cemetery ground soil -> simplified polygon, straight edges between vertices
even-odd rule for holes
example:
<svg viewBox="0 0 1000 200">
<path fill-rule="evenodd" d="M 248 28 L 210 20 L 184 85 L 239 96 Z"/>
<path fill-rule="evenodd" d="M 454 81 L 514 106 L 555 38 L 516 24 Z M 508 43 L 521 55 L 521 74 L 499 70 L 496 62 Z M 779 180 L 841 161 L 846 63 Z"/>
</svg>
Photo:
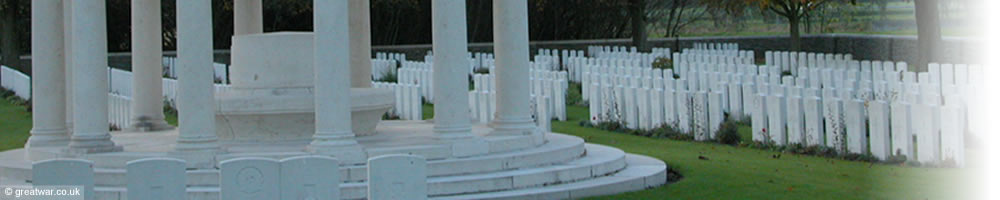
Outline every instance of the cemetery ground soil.
<svg viewBox="0 0 1000 200">
<path fill-rule="evenodd" d="M 969 170 L 903 167 L 788 154 L 784 154 L 778 159 L 772 158 L 777 152 L 709 143 L 647 138 L 579 126 L 579 121 L 588 117 L 586 108 L 578 106 L 566 106 L 569 118 L 566 122 L 552 121 L 553 131 L 582 137 L 589 143 L 603 144 L 619 148 L 627 152 L 651 156 L 665 161 L 669 167 L 680 172 L 685 178 L 672 184 L 635 192 L 591 198 L 596 199 L 968 199 L 967 193 L 957 193 L 968 184 L 952 184 L 970 176 Z M 0 99 L 0 151 L 22 147 L 27 138 L 31 125 L 31 117 L 24 107 L 15 105 L 8 101 Z M 432 116 L 433 106 L 424 105 L 425 118 Z M 176 126 L 176 116 L 167 115 L 167 121 Z M 749 128 L 743 127 L 740 134 L 748 138 Z M 708 157 L 703 161 L 699 156 Z"/>
</svg>

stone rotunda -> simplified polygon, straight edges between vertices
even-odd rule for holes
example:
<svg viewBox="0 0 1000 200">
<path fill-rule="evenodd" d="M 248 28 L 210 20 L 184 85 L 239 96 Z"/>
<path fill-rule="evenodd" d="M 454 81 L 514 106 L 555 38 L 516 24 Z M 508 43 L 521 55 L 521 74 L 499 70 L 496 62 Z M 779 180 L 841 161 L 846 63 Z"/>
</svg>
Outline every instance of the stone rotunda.
<svg viewBox="0 0 1000 200">
<path fill-rule="evenodd" d="M 120 131 L 109 131 L 106 26 L 105 1 L 33 0 L 32 5 L 33 128 L 25 148 L 0 152 L 0 184 L 15 184 L 31 182 L 31 162 L 55 158 L 80 158 L 94 161 L 97 199 L 125 199 L 125 162 L 152 157 L 174 157 L 187 161 L 187 193 L 190 199 L 217 199 L 219 191 L 219 161 L 243 157 L 283 158 L 308 154 L 329 155 L 339 160 L 342 183 L 338 189 L 343 199 L 366 199 L 366 158 L 389 154 L 412 154 L 427 158 L 427 192 L 431 199 L 564 199 L 636 191 L 666 183 L 666 164 L 646 156 L 628 154 L 616 148 L 586 143 L 579 137 L 543 131 L 535 127 L 529 106 L 529 73 L 528 16 L 526 0 L 493 1 L 497 88 L 497 113 L 491 124 L 470 124 L 467 90 L 468 81 L 465 1 L 432 0 L 434 108 L 434 119 L 423 121 L 380 121 L 382 114 L 393 106 L 392 91 L 371 88 L 369 0 L 316 1 L 314 5 L 314 32 L 262 32 L 262 0 L 236 0 L 231 73 L 232 91 L 216 93 L 213 86 L 212 15 L 210 0 L 177 0 L 178 128 L 165 124 L 161 94 L 161 17 L 159 0 L 132 0 L 133 125 Z"/>
</svg>

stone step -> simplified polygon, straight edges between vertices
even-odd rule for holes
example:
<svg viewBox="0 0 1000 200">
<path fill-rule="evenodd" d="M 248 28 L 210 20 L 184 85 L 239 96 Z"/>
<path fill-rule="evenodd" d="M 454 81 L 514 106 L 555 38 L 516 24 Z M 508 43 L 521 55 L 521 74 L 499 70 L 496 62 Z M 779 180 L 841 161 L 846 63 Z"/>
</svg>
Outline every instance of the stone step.
<svg viewBox="0 0 1000 200">
<path fill-rule="evenodd" d="M 628 166 L 624 169 L 610 175 L 581 181 L 512 190 L 472 194 L 433 197 L 430 199 L 439 200 L 478 199 L 491 199 L 495 200 L 506 199 L 514 199 L 525 200 L 536 199 L 540 200 L 563 199 L 577 199 L 586 197 L 608 195 L 641 190 L 662 185 L 666 183 L 666 171 L 667 167 L 665 163 L 657 159 L 645 156 L 632 154 L 626 155 L 626 162 Z"/>
<path fill-rule="evenodd" d="M 428 195 L 435 196 L 473 194 L 485 192 L 497 192 L 535 188 L 574 182 L 620 174 L 622 169 L 626 169 L 627 161 L 625 153 L 618 149 L 600 145 L 586 144 L 586 156 L 571 161 L 547 166 L 516 169 L 482 174 L 478 174 L 432 177 L 428 178 Z M 367 195 L 367 187 L 365 182 L 354 182 L 340 185 L 342 199 L 364 199 Z M 189 199 L 218 199 L 218 188 L 210 186 L 188 187 Z M 97 187 L 96 191 L 102 199 L 124 199 L 126 191 L 123 187 Z"/>
<path fill-rule="evenodd" d="M 571 136 L 553 133 L 547 134 L 548 142 L 536 148 L 464 158 L 446 159 L 428 161 L 428 173 L 430 177 L 436 177 L 487 173 L 524 168 L 546 166 L 554 164 L 568 162 L 579 158 L 584 155 L 584 143 L 582 139 Z M 17 180 L 30 180 L 30 163 L 21 159 L 3 159 L 4 157 L 23 156 L 23 148 L 0 153 L 0 159 L 12 161 L 0 163 L 0 170 L 5 178 Z M 95 168 L 95 181 L 98 186 L 111 187 L 119 187 L 124 185 L 125 180 L 125 169 Z M 214 169 L 188 170 L 188 186 L 196 186 L 216 187 L 218 183 L 218 170 Z M 355 166 L 341 166 L 341 177 L 346 182 L 358 182 L 366 180 L 367 166 L 357 165 Z M 276 153 L 268 153 L 265 155 L 272 155 Z"/>
</svg>

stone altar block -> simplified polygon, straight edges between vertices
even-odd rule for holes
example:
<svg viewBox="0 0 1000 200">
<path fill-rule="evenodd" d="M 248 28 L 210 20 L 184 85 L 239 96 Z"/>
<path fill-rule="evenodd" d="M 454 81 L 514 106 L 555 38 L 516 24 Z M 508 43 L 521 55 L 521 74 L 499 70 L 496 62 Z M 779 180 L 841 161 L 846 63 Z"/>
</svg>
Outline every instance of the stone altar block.
<svg viewBox="0 0 1000 200">
<path fill-rule="evenodd" d="M 232 56 L 233 64 L 230 70 L 232 86 L 230 90 L 217 94 L 216 131 L 220 140 L 240 142 L 279 141 L 308 141 L 314 133 L 313 62 L 313 34 L 308 32 L 278 32 L 271 33 L 240 35 L 233 37 Z M 382 115 L 394 105 L 394 92 L 388 89 L 378 88 L 352 88 L 351 92 L 353 132 L 358 135 L 369 135 L 374 133 L 375 126 L 380 120 Z"/>
</svg>

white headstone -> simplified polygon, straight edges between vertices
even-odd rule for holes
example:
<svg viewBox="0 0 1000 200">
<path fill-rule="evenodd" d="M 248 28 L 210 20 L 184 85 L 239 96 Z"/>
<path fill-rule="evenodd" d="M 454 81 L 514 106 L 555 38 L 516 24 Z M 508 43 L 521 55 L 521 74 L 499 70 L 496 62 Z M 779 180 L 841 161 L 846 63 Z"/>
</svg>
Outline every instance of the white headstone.
<svg viewBox="0 0 1000 200">
<path fill-rule="evenodd" d="M 375 200 L 394 200 L 427 199 L 427 185 L 426 162 L 424 158 L 412 155 L 397 155 L 384 155 L 371 158 L 368 161 L 368 199 Z"/>
<path fill-rule="evenodd" d="M 341 182 L 340 176 L 339 163 L 336 159 L 325 156 L 307 155 L 287 158 L 280 160 L 280 193 L 281 199 L 307 200 L 314 199 L 340 199 L 339 183 Z"/>
<path fill-rule="evenodd" d="M 277 160 L 266 158 L 254 158 L 237 158 L 220 162 L 220 199 L 225 200 L 262 200 L 279 199 L 280 192 L 279 175 L 280 166 Z"/>
<path fill-rule="evenodd" d="M 870 150 L 873 156 L 879 159 L 884 160 L 892 155 L 890 132 L 890 113 L 889 104 L 884 101 L 870 101 L 868 107 L 870 143 Z"/>
<path fill-rule="evenodd" d="M 651 127 L 656 128 L 660 126 L 664 123 L 664 113 L 663 91 L 663 90 L 658 88 L 656 89 L 652 89 L 649 97 L 650 99 L 650 119 Z"/>
<path fill-rule="evenodd" d="M 840 99 L 834 97 L 832 90 L 824 89 L 823 91 L 824 95 L 823 100 L 823 110 L 825 129 L 825 142 L 827 146 L 839 149 L 843 148 L 844 140 L 844 130 L 843 118 L 841 110 L 841 103 Z"/>
<path fill-rule="evenodd" d="M 625 118 L 626 126 L 630 129 L 636 129 L 639 127 L 638 118 L 638 108 L 636 104 L 636 88 L 632 87 L 627 87 L 624 91 L 624 107 L 623 114 L 625 114 Z"/>
<path fill-rule="evenodd" d="M 794 95 L 796 96 L 789 96 L 786 100 L 787 118 L 788 140 L 788 144 L 806 144 L 805 138 L 804 121 L 804 113 L 802 109 L 802 101 L 800 96 Z"/>
<path fill-rule="evenodd" d="M 768 133 L 770 141 L 771 141 L 778 145 L 786 145 L 787 143 L 786 137 L 787 137 L 786 129 L 785 125 L 786 121 L 785 97 L 781 95 L 769 95 L 766 100 L 767 106 L 768 127 L 766 132 Z"/>
<path fill-rule="evenodd" d="M 965 148 L 964 141 L 966 116 L 961 106 L 955 105 L 947 105 L 942 107 L 941 126 L 941 158 L 944 163 L 960 167 L 965 166 Z"/>
<path fill-rule="evenodd" d="M 755 88 L 754 84 L 750 82 L 744 82 L 742 85 L 742 90 L 740 96 L 742 100 L 742 105 L 744 116 L 750 117 L 754 111 L 754 100 L 753 100 L 756 95 Z"/>
<path fill-rule="evenodd" d="M 695 139 L 700 141 L 707 140 L 711 139 L 711 131 L 709 117 L 710 116 L 709 112 L 708 96 L 707 92 L 703 91 L 699 91 L 694 94 L 692 108 L 692 116 L 693 118 Z"/>
<path fill-rule="evenodd" d="M 710 138 L 717 138 L 716 135 L 724 119 L 724 107 L 722 102 L 723 96 L 723 92 L 712 92 L 708 94 L 709 128 Z"/>
<path fill-rule="evenodd" d="M 651 129 L 652 125 L 650 121 L 650 112 L 649 99 L 649 88 L 636 88 L 636 93 L 637 121 L 640 128 L 641 129 L 647 130 Z"/>
<path fill-rule="evenodd" d="M 676 91 L 672 84 L 665 87 L 662 98 L 663 102 L 663 112 L 664 118 L 663 116 L 664 121 L 667 125 L 677 127 L 677 116 L 679 111 L 677 109 L 677 100 L 675 91 Z"/>
<path fill-rule="evenodd" d="M 865 118 L 864 114 L 865 110 L 865 102 L 858 100 L 849 100 L 845 102 L 844 110 L 845 109 L 844 123 L 847 131 L 847 140 L 848 150 L 853 153 L 863 154 L 868 152 L 868 140 L 865 123 Z"/>
<path fill-rule="evenodd" d="M 676 99 L 675 103 L 677 111 L 677 120 L 678 128 L 683 132 L 687 133 L 691 131 L 691 126 L 693 117 L 692 114 L 692 109 L 693 100 L 690 94 L 687 90 L 679 89 L 675 94 Z"/>
<path fill-rule="evenodd" d="M 744 117 L 743 104 L 744 102 L 742 98 L 742 91 L 743 87 L 741 82 L 731 82 L 728 88 L 728 96 L 729 110 L 730 116 L 734 119 L 739 119 Z"/>
<path fill-rule="evenodd" d="M 940 160 L 940 134 L 937 133 L 934 128 L 934 110 L 939 109 L 937 105 L 915 104 L 911 106 L 914 134 L 917 138 L 917 142 L 916 145 L 918 149 L 916 150 L 917 156 L 917 161 L 924 163 L 933 163 Z"/>
<path fill-rule="evenodd" d="M 753 96 L 754 104 L 751 121 L 752 131 L 752 137 L 753 141 L 758 142 L 766 142 L 770 136 L 768 135 L 767 128 L 769 124 L 768 121 L 768 116 L 766 113 L 768 112 L 766 100 L 768 95 L 761 94 L 757 94 Z"/>
<path fill-rule="evenodd" d="M 52 159 L 36 162 L 32 164 L 32 184 L 36 186 L 83 186 L 83 192 L 81 192 L 86 200 L 91 200 L 95 199 L 94 186 L 94 177 L 93 164 L 90 160 L 74 159 Z"/>
<path fill-rule="evenodd" d="M 802 99 L 802 108 L 805 125 L 804 124 L 805 132 L 805 144 L 808 146 L 824 145 L 824 134 L 823 119 L 824 121 L 823 112 L 823 105 L 821 100 L 814 96 L 808 96 Z"/>
<path fill-rule="evenodd" d="M 954 65 L 950 64 L 942 64 L 940 70 L 941 68 L 941 82 L 939 83 L 946 84 L 954 84 L 955 82 L 955 76 Z"/>
<path fill-rule="evenodd" d="M 146 158 L 127 162 L 126 167 L 126 186 L 128 199 L 142 199 L 159 200 L 182 199 L 187 199 L 186 190 L 187 177 L 186 174 L 186 161 L 173 158 Z"/>
<path fill-rule="evenodd" d="M 891 133 L 892 142 L 891 155 L 896 156 L 906 156 L 910 160 L 915 160 L 915 150 L 913 147 L 913 136 L 912 132 L 913 120 L 910 104 L 903 102 L 895 102 L 890 105 Z"/>
</svg>

